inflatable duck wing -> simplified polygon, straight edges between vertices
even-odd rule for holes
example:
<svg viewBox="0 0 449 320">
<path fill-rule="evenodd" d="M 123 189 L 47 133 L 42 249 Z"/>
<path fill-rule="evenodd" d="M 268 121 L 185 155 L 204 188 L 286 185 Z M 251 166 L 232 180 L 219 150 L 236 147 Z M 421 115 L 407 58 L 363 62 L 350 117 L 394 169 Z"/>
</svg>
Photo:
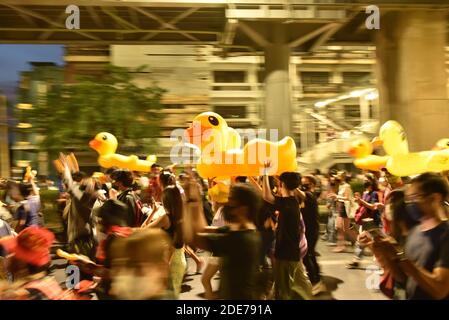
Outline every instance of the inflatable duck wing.
<svg viewBox="0 0 449 320">
<path fill-rule="evenodd" d="M 427 166 L 430 171 L 436 172 L 449 171 L 449 139 L 442 139 L 437 142 L 427 161 Z"/>
<path fill-rule="evenodd" d="M 115 166 L 124 169 L 128 169 L 132 171 L 149 172 L 151 171 L 151 165 L 156 162 L 156 156 L 152 155 L 148 156 L 146 160 L 140 160 L 136 155 L 126 156 L 115 153 L 117 148 L 118 144 L 117 140 L 115 136 L 109 133 L 105 132 L 101 132 L 96 135 L 94 139 L 89 142 L 89 146 L 93 149 L 98 152 L 99 156 L 98 161 L 101 167 L 108 168 Z"/>
<path fill-rule="evenodd" d="M 354 164 L 357 168 L 364 170 L 375 171 L 380 171 L 381 169 L 386 167 L 387 162 L 389 158 L 388 156 L 380 156 L 372 154 L 373 150 L 373 146 L 371 142 L 367 139 L 363 138 L 364 139 L 358 139 L 352 143 L 349 153 L 351 156 L 355 157 Z"/>
<path fill-rule="evenodd" d="M 190 128 L 186 130 L 186 135 L 188 142 L 197 146 L 200 150 L 201 155 L 197 167 L 198 173 L 204 178 L 208 178 L 238 176 L 260 176 L 263 172 L 263 166 L 264 162 L 269 160 L 273 166 L 270 170 L 270 174 L 278 174 L 288 171 L 295 171 L 297 167 L 296 158 L 296 147 L 294 141 L 291 137 L 286 137 L 280 141 L 274 142 L 262 139 L 254 139 L 250 141 L 244 146 L 243 150 L 235 147 L 240 145 L 241 141 L 240 137 L 237 132 L 228 126 L 225 120 L 218 114 L 211 112 L 205 112 L 196 116 Z"/>
</svg>

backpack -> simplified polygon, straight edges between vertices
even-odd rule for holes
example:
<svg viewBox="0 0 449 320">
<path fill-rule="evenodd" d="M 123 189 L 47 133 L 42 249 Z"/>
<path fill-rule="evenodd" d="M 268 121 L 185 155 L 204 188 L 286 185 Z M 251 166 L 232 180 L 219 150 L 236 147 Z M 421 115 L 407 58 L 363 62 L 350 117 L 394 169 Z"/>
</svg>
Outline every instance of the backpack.
<svg viewBox="0 0 449 320">
<path fill-rule="evenodd" d="M 128 190 L 127 192 L 127 196 L 128 194 L 132 196 L 134 201 L 135 215 L 135 226 L 131 226 L 134 227 L 140 227 L 143 222 L 143 216 L 144 216 L 142 211 L 143 207 L 143 204 L 139 197 L 131 190 Z"/>
</svg>

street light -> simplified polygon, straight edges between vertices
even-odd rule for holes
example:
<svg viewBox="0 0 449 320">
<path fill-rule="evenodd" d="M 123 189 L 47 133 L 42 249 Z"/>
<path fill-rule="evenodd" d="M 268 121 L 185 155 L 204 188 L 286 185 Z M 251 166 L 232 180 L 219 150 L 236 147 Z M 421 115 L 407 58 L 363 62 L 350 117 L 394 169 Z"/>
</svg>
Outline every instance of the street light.
<svg viewBox="0 0 449 320">
<path fill-rule="evenodd" d="M 31 110 L 33 108 L 32 105 L 33 104 L 23 103 L 19 103 L 18 105 L 17 103 L 17 108 L 23 110 Z"/>
<path fill-rule="evenodd" d="M 17 126 L 17 128 L 22 129 L 27 129 L 32 127 L 32 124 L 28 123 L 19 123 Z"/>
</svg>

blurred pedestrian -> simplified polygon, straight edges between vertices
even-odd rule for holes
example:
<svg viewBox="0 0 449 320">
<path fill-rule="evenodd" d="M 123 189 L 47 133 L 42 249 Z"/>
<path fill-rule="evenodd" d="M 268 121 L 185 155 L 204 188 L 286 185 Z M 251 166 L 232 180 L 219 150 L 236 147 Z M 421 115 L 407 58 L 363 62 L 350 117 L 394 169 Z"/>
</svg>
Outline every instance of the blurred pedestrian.
<svg viewBox="0 0 449 320">
<path fill-rule="evenodd" d="M 16 237 L 8 237 L 0 239 L 0 245 L 5 249 L 8 254 L 7 259 L 7 268 L 12 276 L 12 283 L 0 289 L 0 299 L 13 300 L 54 300 L 65 299 L 65 293 L 53 276 L 50 276 L 48 271 L 51 262 L 50 249 L 55 236 L 47 229 L 35 226 L 24 228 Z"/>
<path fill-rule="evenodd" d="M 275 248 L 274 281 L 275 299 L 287 300 L 294 299 L 310 299 L 312 295 L 310 282 L 305 272 L 300 253 L 300 246 L 301 232 L 304 232 L 300 223 L 301 219 L 300 204 L 295 194 L 295 190 L 300 186 L 301 178 L 300 174 L 293 172 L 283 172 L 279 178 L 281 183 L 280 187 L 281 196 L 274 196 L 270 188 L 269 183 L 268 175 L 264 175 L 263 190 L 263 199 L 268 202 L 274 205 L 279 214 L 276 232 Z M 266 162 L 265 167 L 266 173 L 271 164 Z"/>
<path fill-rule="evenodd" d="M 112 246 L 114 251 L 112 262 L 111 276 L 112 280 L 111 293 L 116 299 L 133 300 L 162 300 L 175 298 L 170 287 L 169 274 L 169 266 L 171 241 L 167 234 L 158 229 L 142 229 L 137 231 L 126 239 L 121 239 Z"/>
<path fill-rule="evenodd" d="M 193 215 L 192 220 L 195 232 L 194 242 L 199 247 L 212 252 L 216 256 L 221 257 L 222 261 L 220 288 L 220 298 L 228 300 L 246 300 L 259 299 L 261 293 L 257 291 L 261 242 L 260 235 L 257 231 L 255 223 L 259 208 L 260 198 L 256 191 L 250 185 L 237 183 L 231 187 L 228 202 L 223 208 L 224 219 L 230 223 L 222 228 L 206 228 L 205 220 L 202 216 L 199 195 L 189 203 L 189 213 Z"/>
<path fill-rule="evenodd" d="M 363 224 L 365 219 L 369 219 L 373 222 L 371 226 L 376 228 L 381 229 L 381 219 L 379 211 L 377 208 L 379 203 L 378 188 L 377 181 L 374 176 L 370 175 L 366 175 L 364 181 L 364 186 L 365 190 L 362 197 L 355 195 L 355 201 L 359 206 L 356 213 L 356 222 L 359 226 L 359 233 L 363 232 Z M 364 252 L 364 247 L 357 240 L 355 251 L 354 250 L 355 256 L 352 262 L 346 266 L 350 269 L 359 268 L 360 264 L 360 260 L 362 259 Z"/>
<path fill-rule="evenodd" d="M 346 248 L 346 237 L 353 243 L 357 242 L 356 241 L 356 236 L 355 232 L 351 228 L 351 221 L 350 216 L 353 204 L 354 199 L 353 192 L 349 183 L 348 182 L 349 179 L 345 171 L 342 171 L 337 174 L 337 178 L 339 183 L 339 189 L 337 195 L 333 196 L 337 201 L 337 205 L 338 217 L 336 222 L 337 232 L 337 247 L 332 251 L 337 252 L 344 252 Z"/>
<path fill-rule="evenodd" d="M 184 212 L 184 206 L 180 191 L 176 185 L 169 185 L 162 191 L 162 203 L 165 209 L 166 214 L 161 216 L 147 225 L 150 228 L 160 228 L 166 231 L 171 239 L 173 244 L 170 261 L 170 279 L 171 279 L 175 297 L 178 297 L 181 292 L 181 287 L 187 264 L 184 253 L 184 230 L 183 226 Z"/>
<path fill-rule="evenodd" d="M 360 237 L 360 241 L 370 245 L 378 261 L 385 270 L 391 273 L 395 281 L 406 287 L 406 299 L 412 300 L 435 299 L 449 299 L 449 226 L 447 222 L 441 220 L 441 214 L 445 210 L 444 203 L 449 197 L 449 187 L 446 181 L 439 175 L 432 173 L 425 173 L 412 179 L 410 186 L 406 191 L 405 200 L 407 213 L 412 220 L 419 220 L 419 224 L 409 231 L 403 249 L 393 238 L 371 237 L 366 232 Z"/>
<path fill-rule="evenodd" d="M 127 207 L 128 215 L 127 222 L 128 226 L 133 227 L 139 227 L 142 223 L 142 205 L 140 200 L 138 196 L 133 189 L 133 184 L 134 180 L 132 172 L 126 169 L 120 169 L 114 171 L 111 175 L 113 188 L 118 191 L 117 200 L 123 202 Z"/>
<path fill-rule="evenodd" d="M 324 284 L 321 280 L 320 272 L 320 268 L 316 258 L 317 253 L 315 251 L 319 236 L 320 229 L 319 224 L 319 217 L 318 202 L 316 197 L 316 193 L 314 193 L 316 180 L 313 176 L 303 176 L 301 183 L 301 190 L 304 194 L 301 207 L 301 212 L 305 225 L 305 232 L 308 248 L 307 253 L 303 260 L 304 265 L 307 271 L 308 276 L 312 285 L 312 291 L 313 295 L 316 295 L 327 290 Z"/>
</svg>

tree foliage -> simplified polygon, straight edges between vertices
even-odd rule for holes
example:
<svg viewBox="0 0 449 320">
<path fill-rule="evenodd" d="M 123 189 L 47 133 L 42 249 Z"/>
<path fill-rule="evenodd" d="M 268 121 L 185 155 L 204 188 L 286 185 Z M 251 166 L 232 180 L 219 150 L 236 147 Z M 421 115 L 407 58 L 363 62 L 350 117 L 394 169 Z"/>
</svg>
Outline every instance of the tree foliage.
<svg viewBox="0 0 449 320">
<path fill-rule="evenodd" d="M 147 67 L 143 66 L 132 70 L 114 66 L 108 66 L 106 74 L 102 78 L 85 77 L 72 84 L 54 84 L 47 92 L 46 99 L 41 99 L 33 109 L 31 114 L 34 130 L 44 137 L 40 143 L 40 148 L 52 152 L 68 148 L 79 149 L 87 148 L 88 141 L 98 133 L 104 131 L 114 134 L 119 142 L 119 149 L 127 149 L 134 152 L 151 153 L 158 149 L 156 137 L 160 134 L 160 124 L 163 117 L 159 111 L 162 107 L 161 98 L 165 90 L 154 84 L 149 87 L 142 88 L 136 84 L 136 75 L 142 75 Z"/>
</svg>

